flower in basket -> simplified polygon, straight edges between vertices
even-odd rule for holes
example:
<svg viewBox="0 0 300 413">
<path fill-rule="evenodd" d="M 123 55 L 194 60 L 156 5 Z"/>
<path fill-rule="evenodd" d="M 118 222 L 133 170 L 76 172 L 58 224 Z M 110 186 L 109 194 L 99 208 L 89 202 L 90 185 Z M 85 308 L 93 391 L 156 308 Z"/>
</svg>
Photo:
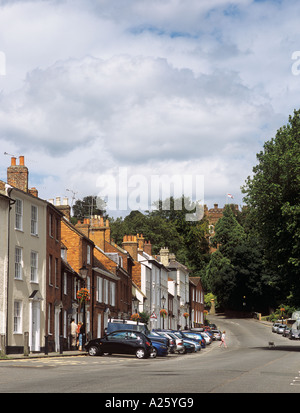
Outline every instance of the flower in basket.
<svg viewBox="0 0 300 413">
<path fill-rule="evenodd" d="M 184 318 L 186 318 L 186 320 L 189 316 L 189 313 L 185 312 L 186 313 L 183 313 Z"/>
<path fill-rule="evenodd" d="M 85 302 L 90 301 L 90 293 L 88 289 L 86 288 L 81 288 L 81 289 L 77 291 L 77 299 L 79 299 L 81 303 Z"/>
<path fill-rule="evenodd" d="M 140 315 L 137 313 L 135 313 L 131 315 L 130 319 L 133 321 L 137 321 L 141 319 Z"/>
<path fill-rule="evenodd" d="M 164 319 L 167 315 L 167 310 L 165 309 L 161 309 L 160 312 L 160 314 Z"/>
</svg>

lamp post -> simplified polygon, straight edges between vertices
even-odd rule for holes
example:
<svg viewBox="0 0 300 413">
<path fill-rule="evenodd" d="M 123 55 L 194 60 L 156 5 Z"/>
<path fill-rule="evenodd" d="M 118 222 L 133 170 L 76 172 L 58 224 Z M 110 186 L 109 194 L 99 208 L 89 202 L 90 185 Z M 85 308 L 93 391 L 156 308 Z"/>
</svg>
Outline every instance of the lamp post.
<svg viewBox="0 0 300 413">
<path fill-rule="evenodd" d="M 161 301 L 163 309 L 164 309 L 164 308 L 166 301 L 166 297 L 165 299 L 164 294 L 161 299 Z M 165 318 L 163 314 L 163 330 L 164 328 L 164 318 Z"/>
<path fill-rule="evenodd" d="M 83 347 L 86 341 L 86 312 L 85 299 L 83 302 L 83 334 L 82 341 L 82 345 Z M 84 263 L 82 268 L 79 269 L 79 272 L 82 278 L 83 278 L 84 287 L 85 289 L 87 276 L 88 272 L 88 269 Z"/>
<path fill-rule="evenodd" d="M 138 309 L 139 301 L 137 297 L 135 296 L 137 295 L 135 295 L 132 300 L 133 302 L 134 310 L 137 314 L 138 313 Z"/>
<path fill-rule="evenodd" d="M 133 301 L 133 305 L 135 313 L 138 314 L 138 310 L 139 302 L 138 298 L 135 296 L 137 295 L 135 295 L 132 300 Z M 137 326 L 139 322 L 139 319 L 137 316 Z"/>
</svg>

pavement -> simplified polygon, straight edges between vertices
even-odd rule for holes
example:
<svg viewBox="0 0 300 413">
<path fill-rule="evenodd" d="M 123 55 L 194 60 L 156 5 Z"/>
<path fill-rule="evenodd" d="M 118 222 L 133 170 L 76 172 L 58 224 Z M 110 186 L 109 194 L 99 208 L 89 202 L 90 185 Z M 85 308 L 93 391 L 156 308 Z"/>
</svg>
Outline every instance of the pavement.
<svg viewBox="0 0 300 413">
<path fill-rule="evenodd" d="M 27 356 L 23 354 L 10 354 L 3 356 L 0 355 L 0 363 L 2 359 L 3 360 L 24 359 L 45 358 L 53 357 L 80 356 L 86 355 L 89 354 L 85 351 L 72 350 L 74 351 L 63 351 L 63 353 L 57 352 L 52 352 L 47 354 L 41 353 L 31 353 Z"/>
</svg>

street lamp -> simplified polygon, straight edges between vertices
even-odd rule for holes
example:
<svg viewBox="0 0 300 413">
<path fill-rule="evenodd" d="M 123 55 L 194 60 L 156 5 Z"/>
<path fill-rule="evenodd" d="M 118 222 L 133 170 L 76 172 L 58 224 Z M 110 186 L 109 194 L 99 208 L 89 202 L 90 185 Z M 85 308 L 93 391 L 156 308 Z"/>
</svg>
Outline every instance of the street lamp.
<svg viewBox="0 0 300 413">
<path fill-rule="evenodd" d="M 135 295 L 132 300 L 133 302 L 134 309 L 136 316 L 137 326 L 139 323 L 139 316 L 138 312 L 139 300 L 136 296 L 137 295 Z"/>
<path fill-rule="evenodd" d="M 83 302 L 83 326 L 82 343 L 82 347 L 83 347 L 86 341 L 86 312 L 85 299 Z M 87 273 L 88 275 L 88 269 L 84 263 L 82 268 L 79 269 L 79 272 L 81 276 L 83 279 L 84 285 L 84 289 L 86 285 Z"/>
<path fill-rule="evenodd" d="M 137 314 L 138 313 L 138 309 L 139 301 L 137 297 L 135 296 L 137 295 L 135 295 L 132 300 L 133 302 L 134 310 Z"/>
</svg>

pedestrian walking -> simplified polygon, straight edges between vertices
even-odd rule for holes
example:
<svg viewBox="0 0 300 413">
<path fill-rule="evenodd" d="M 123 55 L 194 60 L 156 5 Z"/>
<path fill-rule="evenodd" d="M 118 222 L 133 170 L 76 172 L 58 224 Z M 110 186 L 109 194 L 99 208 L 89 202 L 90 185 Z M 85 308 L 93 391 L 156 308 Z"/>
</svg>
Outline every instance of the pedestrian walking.
<svg viewBox="0 0 300 413">
<path fill-rule="evenodd" d="M 84 329 L 83 324 L 84 323 L 80 322 L 78 324 L 78 331 L 79 348 L 80 352 L 82 349 L 83 341 L 83 337 Z"/>
<path fill-rule="evenodd" d="M 227 347 L 225 339 L 226 337 L 226 332 L 225 329 L 222 333 L 221 338 L 221 342 L 219 346 L 220 348 L 222 345 L 223 344 L 226 349 Z"/>
<path fill-rule="evenodd" d="M 72 318 L 71 323 L 71 346 L 73 350 L 76 348 L 77 329 L 78 326 L 77 325 L 75 322 L 74 318 Z"/>
</svg>

